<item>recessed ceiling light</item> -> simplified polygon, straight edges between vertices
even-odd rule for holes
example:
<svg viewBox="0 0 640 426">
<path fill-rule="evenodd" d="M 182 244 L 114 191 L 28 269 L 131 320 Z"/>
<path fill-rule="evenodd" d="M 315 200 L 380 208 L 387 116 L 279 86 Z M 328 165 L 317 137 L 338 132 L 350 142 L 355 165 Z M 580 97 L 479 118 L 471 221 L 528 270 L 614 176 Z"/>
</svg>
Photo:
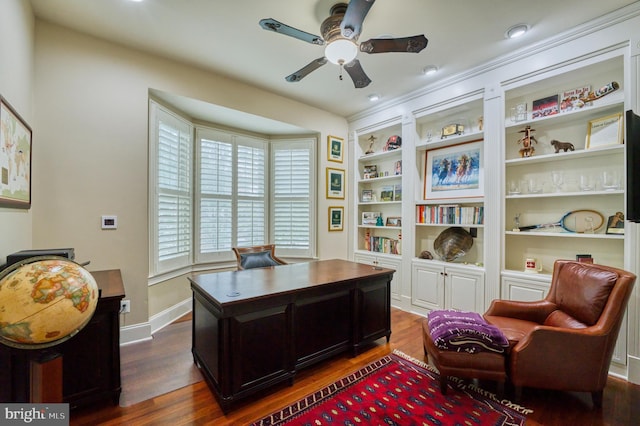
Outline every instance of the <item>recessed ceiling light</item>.
<svg viewBox="0 0 640 426">
<path fill-rule="evenodd" d="M 369 94 L 368 97 L 369 101 L 374 102 L 378 101 L 380 98 L 381 97 L 377 94 Z"/>
<path fill-rule="evenodd" d="M 437 67 L 433 65 L 429 65 L 422 69 L 423 74 L 427 75 L 431 75 L 437 72 L 438 68 Z"/>
<path fill-rule="evenodd" d="M 511 39 L 519 37 L 523 35 L 528 31 L 529 27 L 527 24 L 518 24 L 509 28 L 505 33 L 505 37 L 509 39 Z"/>
</svg>

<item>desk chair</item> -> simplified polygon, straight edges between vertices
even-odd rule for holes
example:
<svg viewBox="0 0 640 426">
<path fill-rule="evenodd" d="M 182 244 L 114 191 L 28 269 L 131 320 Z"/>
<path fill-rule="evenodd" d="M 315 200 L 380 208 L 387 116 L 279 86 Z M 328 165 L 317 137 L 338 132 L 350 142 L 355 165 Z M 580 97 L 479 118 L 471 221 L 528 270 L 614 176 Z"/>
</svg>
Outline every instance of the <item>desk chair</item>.
<svg viewBox="0 0 640 426">
<path fill-rule="evenodd" d="M 249 247 L 233 247 L 232 249 L 236 256 L 238 270 L 267 267 L 281 265 L 287 263 L 275 256 L 275 244 L 268 244 L 270 245 L 265 245 Z"/>
</svg>

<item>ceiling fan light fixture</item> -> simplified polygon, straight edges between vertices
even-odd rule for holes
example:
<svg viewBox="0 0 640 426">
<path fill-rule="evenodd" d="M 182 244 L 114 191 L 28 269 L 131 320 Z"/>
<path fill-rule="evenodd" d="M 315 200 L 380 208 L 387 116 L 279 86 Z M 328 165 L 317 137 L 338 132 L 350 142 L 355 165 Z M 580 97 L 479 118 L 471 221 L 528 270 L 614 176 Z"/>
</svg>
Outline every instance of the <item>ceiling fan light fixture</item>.
<svg viewBox="0 0 640 426">
<path fill-rule="evenodd" d="M 374 93 L 369 95 L 368 96 L 369 101 L 374 102 L 378 101 L 380 99 L 380 95 Z"/>
<path fill-rule="evenodd" d="M 517 38 L 523 35 L 529 30 L 529 26 L 526 24 L 518 24 L 509 28 L 505 33 L 505 38 L 510 39 Z"/>
<path fill-rule="evenodd" d="M 325 49 L 325 57 L 331 62 L 338 65 L 350 63 L 357 56 L 358 48 L 356 44 L 350 40 L 341 38 L 330 42 Z"/>
</svg>

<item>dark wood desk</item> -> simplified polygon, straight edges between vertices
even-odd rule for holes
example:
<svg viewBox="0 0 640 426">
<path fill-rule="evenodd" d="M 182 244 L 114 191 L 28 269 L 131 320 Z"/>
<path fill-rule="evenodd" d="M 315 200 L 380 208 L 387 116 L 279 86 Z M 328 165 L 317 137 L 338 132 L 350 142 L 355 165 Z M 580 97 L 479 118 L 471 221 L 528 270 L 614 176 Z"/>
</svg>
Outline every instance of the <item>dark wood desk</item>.
<svg viewBox="0 0 640 426">
<path fill-rule="evenodd" d="M 124 296 L 124 288 L 120 270 L 91 271 L 100 289 L 100 297 L 93 317 L 83 329 L 70 339 L 52 348 L 63 356 L 63 401 L 70 404 L 71 409 L 104 400 L 110 400 L 117 405 L 121 391 L 119 329 L 119 319 L 120 301 Z M 29 402 L 29 362 L 32 356 L 36 356 L 39 351 L 13 348 L 0 344 L 0 402 Z"/>
<path fill-rule="evenodd" d="M 293 382 L 296 371 L 344 351 L 350 351 L 354 356 L 366 345 L 382 337 L 390 338 L 390 284 L 394 271 L 390 269 L 375 269 L 369 265 L 341 260 L 327 260 L 240 271 L 202 274 L 194 274 L 190 279 L 193 295 L 193 331 L 192 352 L 196 363 L 207 380 L 225 413 L 235 401 L 284 381 Z"/>
</svg>

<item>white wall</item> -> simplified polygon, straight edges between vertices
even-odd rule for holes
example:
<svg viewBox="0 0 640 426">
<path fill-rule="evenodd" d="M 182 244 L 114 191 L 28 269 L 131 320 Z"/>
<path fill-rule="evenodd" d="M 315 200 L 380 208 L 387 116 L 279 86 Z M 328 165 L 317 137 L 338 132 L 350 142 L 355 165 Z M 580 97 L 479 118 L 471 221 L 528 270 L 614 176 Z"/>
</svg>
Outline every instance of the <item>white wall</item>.
<svg viewBox="0 0 640 426">
<path fill-rule="evenodd" d="M 33 66 L 34 20 L 29 3 L 21 0 L 2 0 L 0 4 L 0 93 L 33 129 L 32 87 L 33 83 Z M 19 250 L 32 249 L 32 210 L 0 208 L 0 265 L 4 264 L 6 255 Z M 33 148 L 38 150 L 38 134 L 34 131 L 33 140 Z"/>
<path fill-rule="evenodd" d="M 121 325 L 146 324 L 150 317 L 185 299 L 189 294 L 186 277 L 147 287 L 149 241 L 147 207 L 148 147 L 148 90 L 154 89 L 197 99 L 317 131 L 320 135 L 318 178 L 318 254 L 320 258 L 347 257 L 346 232 L 327 233 L 327 206 L 336 204 L 325 199 L 326 136 L 333 135 L 347 138 L 347 121 L 341 117 L 208 72 L 103 41 L 38 20 L 35 31 L 35 127 L 39 135 L 38 145 L 35 151 L 33 227 L 34 246 L 43 247 L 63 246 L 75 247 L 78 261 L 90 260 L 89 270 L 121 268 L 127 298 L 131 300 L 131 313 L 124 317 Z M 100 230 L 100 217 L 104 214 L 118 215 L 118 230 L 105 231 Z"/>
</svg>

